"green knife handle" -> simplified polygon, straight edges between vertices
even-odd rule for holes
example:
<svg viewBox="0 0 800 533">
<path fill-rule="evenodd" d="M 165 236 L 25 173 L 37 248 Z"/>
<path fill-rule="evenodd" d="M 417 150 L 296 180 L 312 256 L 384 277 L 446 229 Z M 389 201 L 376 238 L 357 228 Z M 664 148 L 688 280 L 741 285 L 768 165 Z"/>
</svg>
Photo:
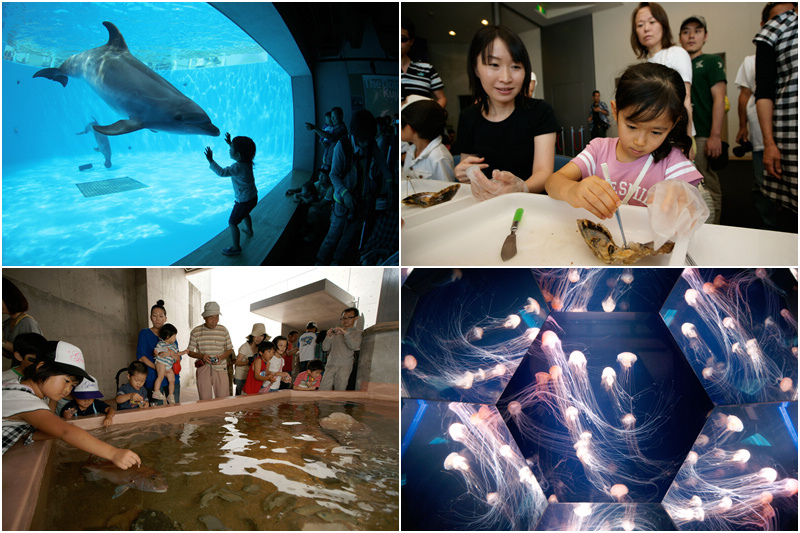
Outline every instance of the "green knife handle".
<svg viewBox="0 0 800 533">
<path fill-rule="evenodd" d="M 523 213 L 524 212 L 523 208 L 518 208 L 515 213 L 513 221 L 516 222 L 520 221 Z"/>
</svg>

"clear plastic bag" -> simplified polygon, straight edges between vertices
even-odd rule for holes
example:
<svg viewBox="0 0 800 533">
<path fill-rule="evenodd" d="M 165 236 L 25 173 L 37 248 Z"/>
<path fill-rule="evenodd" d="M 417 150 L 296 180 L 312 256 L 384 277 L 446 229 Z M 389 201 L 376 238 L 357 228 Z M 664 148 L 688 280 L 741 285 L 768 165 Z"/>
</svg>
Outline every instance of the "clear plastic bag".
<svg viewBox="0 0 800 533">
<path fill-rule="evenodd" d="M 654 239 L 654 248 L 658 249 L 666 242 L 671 240 L 677 244 L 679 240 L 687 242 L 708 217 L 709 209 L 696 187 L 684 181 L 678 180 L 667 180 L 658 183 L 650 188 L 646 199 L 650 224 Z"/>
</svg>

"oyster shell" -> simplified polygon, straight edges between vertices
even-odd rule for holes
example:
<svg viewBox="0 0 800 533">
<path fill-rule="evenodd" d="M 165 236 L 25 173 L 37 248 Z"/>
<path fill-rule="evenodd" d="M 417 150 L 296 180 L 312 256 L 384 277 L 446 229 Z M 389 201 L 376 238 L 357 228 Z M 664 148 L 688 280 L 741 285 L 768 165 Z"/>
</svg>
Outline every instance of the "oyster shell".
<svg viewBox="0 0 800 533">
<path fill-rule="evenodd" d="M 427 207 L 440 204 L 451 200 L 455 195 L 460 187 L 460 183 L 456 183 L 437 192 L 425 192 L 413 194 L 403 199 L 401 203 L 408 205 L 418 205 L 423 207 Z"/>
<path fill-rule="evenodd" d="M 629 242 L 627 248 L 622 248 L 617 246 L 607 228 L 601 224 L 585 219 L 581 219 L 577 221 L 580 234 L 594 254 L 602 261 L 607 264 L 620 265 L 630 265 L 647 256 L 671 253 L 674 247 L 674 242 L 667 242 L 657 250 L 653 250 L 653 242 L 641 244 L 642 243 Z"/>
</svg>

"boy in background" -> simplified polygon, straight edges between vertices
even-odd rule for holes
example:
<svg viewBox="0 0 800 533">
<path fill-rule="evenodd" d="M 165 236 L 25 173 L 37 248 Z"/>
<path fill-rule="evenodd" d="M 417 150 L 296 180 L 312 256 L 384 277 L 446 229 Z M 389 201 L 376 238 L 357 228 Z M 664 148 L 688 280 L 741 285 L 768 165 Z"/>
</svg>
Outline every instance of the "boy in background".
<svg viewBox="0 0 800 533">
<path fill-rule="evenodd" d="M 321 376 L 324 369 L 324 366 L 322 362 L 318 360 L 311 360 L 307 366 L 307 370 L 300 373 L 296 379 L 293 386 L 293 390 L 300 391 L 311 391 L 318 390 L 321 380 Z"/>
<path fill-rule="evenodd" d="M 147 400 L 148 394 L 144 385 L 147 377 L 147 367 L 140 361 L 133 361 L 128 368 L 128 383 L 120 386 L 116 394 L 115 400 L 119 410 L 147 407 L 149 405 Z"/>
<path fill-rule="evenodd" d="M 17 335 L 13 342 L 13 355 L 11 361 L 12 368 L 2 373 L 2 382 L 18 382 L 22 376 L 25 369 L 35 361 L 37 353 L 43 350 L 48 344 L 46 339 L 40 334 L 31 332 Z"/>
<path fill-rule="evenodd" d="M 315 359 L 315 353 L 317 341 L 317 327 L 316 322 L 312 321 L 307 324 L 305 333 L 299 337 L 298 341 L 299 349 L 299 368 L 300 372 L 306 371 L 309 362 Z"/>
<path fill-rule="evenodd" d="M 106 415 L 103 424 L 106 428 L 113 424 L 113 418 L 116 411 L 113 407 L 102 401 L 103 395 L 99 390 L 97 382 L 84 379 L 72 392 L 73 400 L 66 404 L 63 409 L 61 416 L 68 420 L 74 417 L 87 416 L 104 413 Z"/>
</svg>

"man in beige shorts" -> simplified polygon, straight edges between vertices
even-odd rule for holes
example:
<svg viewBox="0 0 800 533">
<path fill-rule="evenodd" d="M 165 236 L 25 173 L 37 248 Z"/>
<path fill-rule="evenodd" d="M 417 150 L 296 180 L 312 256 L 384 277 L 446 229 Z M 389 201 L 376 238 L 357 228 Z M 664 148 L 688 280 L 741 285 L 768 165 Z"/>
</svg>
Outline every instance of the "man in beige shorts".
<svg viewBox="0 0 800 533">
<path fill-rule="evenodd" d="M 206 302 L 203 314 L 204 324 L 197 326 L 191 331 L 188 347 L 188 355 L 196 359 L 195 366 L 197 367 L 196 376 L 199 399 L 204 400 L 229 396 L 227 368 L 234 350 L 228 330 L 224 326 L 219 324 L 220 306 L 215 302 Z"/>
</svg>

